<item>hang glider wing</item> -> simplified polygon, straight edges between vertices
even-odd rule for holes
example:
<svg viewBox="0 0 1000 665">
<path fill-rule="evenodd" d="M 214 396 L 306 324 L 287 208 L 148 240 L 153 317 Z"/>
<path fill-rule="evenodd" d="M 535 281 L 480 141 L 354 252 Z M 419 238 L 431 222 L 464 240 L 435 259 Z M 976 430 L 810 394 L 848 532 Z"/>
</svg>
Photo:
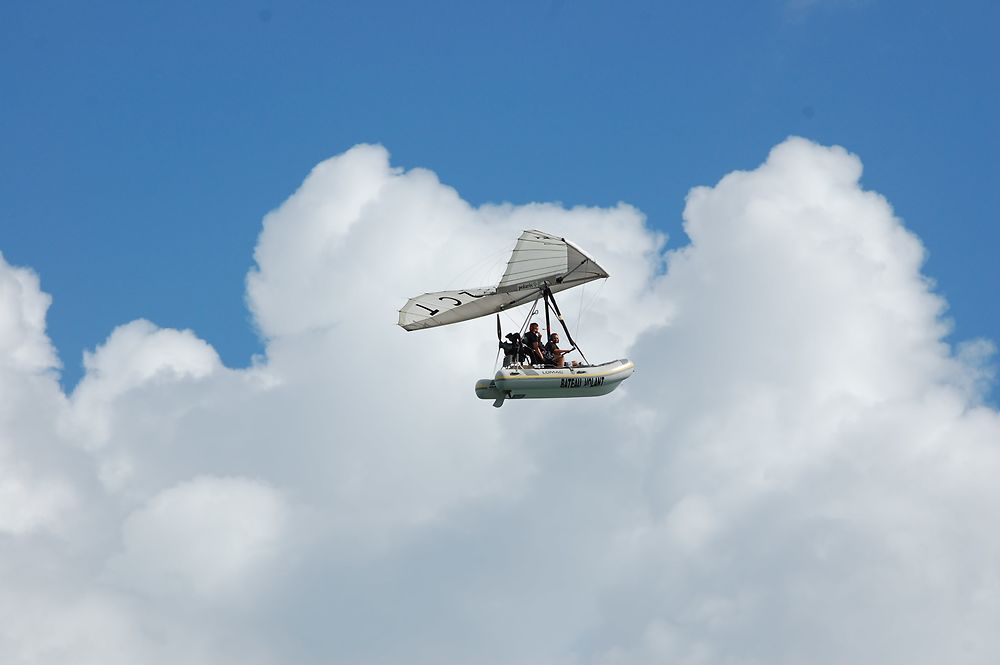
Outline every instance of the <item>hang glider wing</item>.
<svg viewBox="0 0 1000 665">
<path fill-rule="evenodd" d="M 498 286 L 498 291 L 522 289 L 529 285 L 540 287 L 548 280 L 550 287 L 569 281 L 577 285 L 597 279 L 608 277 L 607 273 L 585 252 L 574 244 L 562 238 L 534 230 L 523 232 L 517 242 L 504 274 Z"/>
<path fill-rule="evenodd" d="M 539 297 L 546 286 L 553 292 L 562 291 L 609 275 L 586 252 L 565 239 L 534 230 L 523 232 L 517 242 L 504 274 L 497 287 L 480 288 L 430 293 L 411 298 L 399 312 L 399 325 L 409 331 L 445 325 L 489 315 L 530 302 Z"/>
</svg>

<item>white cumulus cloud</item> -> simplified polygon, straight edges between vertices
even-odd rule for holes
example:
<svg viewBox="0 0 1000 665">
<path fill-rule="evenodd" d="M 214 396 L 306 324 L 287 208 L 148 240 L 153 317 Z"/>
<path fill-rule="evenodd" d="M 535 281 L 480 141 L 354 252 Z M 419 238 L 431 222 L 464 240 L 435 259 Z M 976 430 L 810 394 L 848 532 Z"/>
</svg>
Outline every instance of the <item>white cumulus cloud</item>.
<svg viewBox="0 0 1000 665">
<path fill-rule="evenodd" d="M 85 360 L 86 376 L 68 397 L 58 387 L 56 356 L 45 334 L 46 296 L 32 272 L 0 261 L 0 657 L 4 662 L 541 663 L 993 664 L 1000 656 L 1000 538 L 993 523 L 1000 504 L 1000 414 L 983 401 L 992 377 L 992 342 L 972 339 L 952 349 L 944 302 L 921 271 L 926 251 L 882 196 L 861 186 L 862 161 L 845 150 L 792 138 L 775 147 L 761 166 L 690 191 L 683 214 L 688 244 L 673 250 L 633 206 L 567 208 L 553 204 L 471 206 L 427 169 L 395 169 L 382 146 L 360 145 L 317 166 L 298 190 L 264 219 L 246 298 L 267 351 L 248 368 L 227 368 L 196 332 L 164 329 L 144 320 L 123 324 Z M 600 399 L 515 402 L 496 410 L 473 396 L 474 380 L 488 375 L 497 347 L 490 319 L 410 334 L 395 327 L 396 308 L 421 291 L 489 285 L 499 277 L 514 238 L 527 227 L 569 236 L 591 252 L 612 275 L 608 283 L 562 294 L 560 302 L 591 360 L 631 356 L 638 372 L 616 393 Z"/>
<path fill-rule="evenodd" d="M 262 483 L 242 478 L 218 478 L 201 476 L 159 493 L 125 519 L 122 528 L 124 551 L 110 561 L 111 574 L 134 586 L 154 594 L 207 596 L 211 597 L 227 594 L 241 595 L 254 589 L 280 554 L 287 526 L 288 509 L 280 493 Z"/>
</svg>

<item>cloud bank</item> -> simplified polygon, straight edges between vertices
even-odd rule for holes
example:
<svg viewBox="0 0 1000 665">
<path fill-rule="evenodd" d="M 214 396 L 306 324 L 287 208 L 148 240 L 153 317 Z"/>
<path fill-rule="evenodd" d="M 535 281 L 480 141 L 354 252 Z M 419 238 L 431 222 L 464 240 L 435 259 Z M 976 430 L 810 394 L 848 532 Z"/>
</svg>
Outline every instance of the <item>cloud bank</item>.
<svg viewBox="0 0 1000 665">
<path fill-rule="evenodd" d="M 775 147 L 762 165 L 690 191 L 683 214 L 688 245 L 671 251 L 638 210 L 626 204 L 604 209 L 541 204 L 471 206 L 427 169 L 394 169 L 383 147 L 362 145 L 318 165 L 291 197 L 265 218 L 247 284 L 247 302 L 267 351 L 247 369 L 228 368 L 197 334 L 133 320 L 85 358 L 86 376 L 69 396 L 59 389 L 57 357 L 44 331 L 49 299 L 30 270 L 0 261 L 0 650 L 4 663 L 642 663 L 993 664 L 1000 656 L 1000 538 L 994 522 L 1000 503 L 1000 414 L 982 401 L 991 380 L 992 344 L 978 339 L 952 349 L 944 304 L 921 271 L 925 250 L 881 196 L 860 186 L 861 160 L 843 149 L 792 138 Z M 497 279 L 515 237 L 526 227 L 570 236 L 600 259 L 613 278 L 560 299 L 591 359 L 631 356 L 639 370 L 619 391 L 603 399 L 522 402 L 495 409 L 473 396 L 474 381 L 488 375 L 496 350 L 492 320 L 409 334 L 395 327 L 395 309 L 418 291 L 487 285 Z"/>
</svg>

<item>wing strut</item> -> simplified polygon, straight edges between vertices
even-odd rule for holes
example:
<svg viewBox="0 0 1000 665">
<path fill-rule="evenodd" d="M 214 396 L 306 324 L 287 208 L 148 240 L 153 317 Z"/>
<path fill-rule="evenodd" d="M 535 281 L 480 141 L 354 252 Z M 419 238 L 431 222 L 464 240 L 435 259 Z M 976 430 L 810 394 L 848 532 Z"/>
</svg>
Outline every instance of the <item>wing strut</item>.
<svg viewBox="0 0 1000 665">
<path fill-rule="evenodd" d="M 543 291 L 543 295 L 546 321 L 546 341 L 547 343 L 552 332 L 550 321 L 550 313 L 549 298 L 551 297 L 551 293 L 546 285 Z"/>
<path fill-rule="evenodd" d="M 583 352 L 575 342 L 561 313 L 550 289 L 546 286 L 544 290 L 544 294 L 546 302 L 547 326 L 548 324 L 548 308 L 549 302 L 555 312 L 560 323 L 566 334 L 567 338 L 571 345 L 579 351 L 584 361 L 589 365 L 589 361 Z"/>
</svg>

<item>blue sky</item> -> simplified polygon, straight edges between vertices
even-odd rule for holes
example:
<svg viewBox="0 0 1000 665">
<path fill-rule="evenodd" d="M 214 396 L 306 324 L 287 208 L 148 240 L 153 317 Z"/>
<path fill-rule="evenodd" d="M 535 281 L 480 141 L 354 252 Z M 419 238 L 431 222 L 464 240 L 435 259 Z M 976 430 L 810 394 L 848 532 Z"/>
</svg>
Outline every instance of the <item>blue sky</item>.
<svg viewBox="0 0 1000 665">
<path fill-rule="evenodd" d="M 471 203 L 560 201 L 567 205 L 633 203 L 671 237 L 670 248 L 687 243 L 680 226 L 685 195 L 692 186 L 713 184 L 726 173 L 759 165 L 771 147 L 791 134 L 845 147 L 863 159 L 863 186 L 882 193 L 930 252 L 925 270 L 950 303 L 956 339 L 1000 338 L 995 292 L 1000 285 L 997 158 L 1000 146 L 996 31 L 1000 12 L 992 2 L 774 1 L 764 2 L 257 3 L 197 2 L 6 3 L 0 13 L 0 248 L 9 263 L 33 267 L 53 300 L 47 327 L 64 363 L 63 383 L 72 387 L 82 374 L 81 356 L 122 323 L 143 316 L 162 326 L 193 329 L 216 348 L 226 364 L 242 368 L 261 348 L 244 303 L 244 281 L 263 216 L 290 195 L 315 164 L 362 141 L 385 144 L 396 166 L 430 168 Z M 393 324 L 397 303 L 387 303 L 386 323 Z"/>
<path fill-rule="evenodd" d="M 989 341 L 1000 342 L 997 200 L 999 11 L 994 4 L 808 0 L 743 3 L 600 3 L 568 1 L 527 3 L 5 3 L 0 10 L 0 650 L 3 665 L 218 663 L 408 665 L 551 663 L 565 665 L 732 664 L 994 665 L 1000 661 L 1000 530 L 1000 418 Z M 595 362 L 628 355 L 638 369 L 616 392 L 597 399 L 509 400 L 500 410 L 472 394 L 498 351 L 489 318 L 408 334 L 397 327 L 397 309 L 413 294 L 447 288 L 490 253 L 499 263 L 524 227 L 570 236 L 597 258 L 612 278 L 559 297 L 578 339 Z M 941 296 L 956 328 L 942 345 Z"/>
</svg>

